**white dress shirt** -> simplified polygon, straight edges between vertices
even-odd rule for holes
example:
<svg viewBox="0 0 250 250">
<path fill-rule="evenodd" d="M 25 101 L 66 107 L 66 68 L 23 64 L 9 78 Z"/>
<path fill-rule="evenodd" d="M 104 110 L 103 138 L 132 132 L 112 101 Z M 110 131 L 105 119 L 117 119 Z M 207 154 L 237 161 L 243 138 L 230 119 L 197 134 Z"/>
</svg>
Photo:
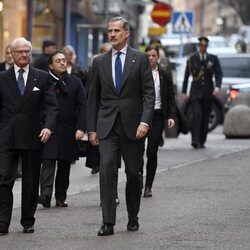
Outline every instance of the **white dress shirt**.
<svg viewBox="0 0 250 250">
<path fill-rule="evenodd" d="M 161 103 L 160 86 L 160 80 L 158 68 L 157 66 L 156 69 L 152 70 L 153 80 L 154 80 L 155 94 L 155 105 L 154 109 L 160 109 L 161 107 Z"/>
</svg>

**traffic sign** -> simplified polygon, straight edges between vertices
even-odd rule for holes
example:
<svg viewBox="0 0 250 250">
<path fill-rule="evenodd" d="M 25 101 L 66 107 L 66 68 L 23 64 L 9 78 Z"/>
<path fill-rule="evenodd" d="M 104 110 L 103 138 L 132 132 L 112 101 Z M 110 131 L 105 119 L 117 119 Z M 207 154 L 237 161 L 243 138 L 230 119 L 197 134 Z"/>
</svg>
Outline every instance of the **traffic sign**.
<svg viewBox="0 0 250 250">
<path fill-rule="evenodd" d="M 193 32 L 194 24 L 194 13 L 192 12 L 174 12 L 173 15 L 172 20 L 172 24 L 173 28 L 172 30 L 174 34 L 190 34 Z"/>
<path fill-rule="evenodd" d="M 165 26 L 171 19 L 172 13 L 172 9 L 171 5 L 164 3 L 160 2 L 156 2 L 158 3 L 155 3 L 154 7 L 151 13 L 151 17 L 153 21 L 161 26 Z"/>
<path fill-rule="evenodd" d="M 166 34 L 167 32 L 167 27 L 149 27 L 148 30 L 148 35 L 151 36 L 159 36 L 163 34 Z"/>
</svg>

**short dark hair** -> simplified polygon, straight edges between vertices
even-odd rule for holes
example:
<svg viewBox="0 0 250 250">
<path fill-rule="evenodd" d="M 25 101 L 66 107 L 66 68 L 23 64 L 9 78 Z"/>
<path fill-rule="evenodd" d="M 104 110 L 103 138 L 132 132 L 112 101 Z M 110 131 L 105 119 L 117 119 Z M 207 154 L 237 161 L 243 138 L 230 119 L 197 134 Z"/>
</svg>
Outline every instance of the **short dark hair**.
<svg viewBox="0 0 250 250">
<path fill-rule="evenodd" d="M 42 46 L 42 48 L 43 52 L 45 48 L 50 46 L 54 46 L 57 44 L 53 41 L 49 40 L 44 40 Z"/>
<path fill-rule="evenodd" d="M 145 52 L 152 51 L 150 50 L 155 50 L 157 52 L 158 58 L 159 56 L 159 46 L 158 46 L 154 44 L 152 44 L 148 45 L 145 49 Z"/>
<path fill-rule="evenodd" d="M 113 22 L 121 21 L 123 24 L 123 26 L 124 30 L 129 31 L 130 29 L 130 27 L 128 21 L 124 18 L 120 16 L 116 16 L 116 17 L 111 18 L 108 23 Z"/>
<path fill-rule="evenodd" d="M 65 54 L 62 50 L 57 50 L 55 51 L 50 55 L 48 59 L 48 63 L 51 64 L 53 63 L 53 59 L 55 55 L 60 54 L 66 55 Z"/>
</svg>

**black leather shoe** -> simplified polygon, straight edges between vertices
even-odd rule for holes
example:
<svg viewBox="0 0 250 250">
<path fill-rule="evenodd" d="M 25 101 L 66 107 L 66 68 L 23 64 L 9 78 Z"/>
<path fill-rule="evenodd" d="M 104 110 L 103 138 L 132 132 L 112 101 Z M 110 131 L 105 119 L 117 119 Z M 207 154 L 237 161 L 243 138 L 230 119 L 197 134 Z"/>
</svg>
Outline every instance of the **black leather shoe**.
<svg viewBox="0 0 250 250">
<path fill-rule="evenodd" d="M 68 206 L 67 202 L 59 200 L 56 200 L 56 207 L 68 207 Z"/>
<path fill-rule="evenodd" d="M 152 192 L 150 188 L 148 187 L 145 188 L 144 197 L 147 198 L 152 197 Z"/>
<path fill-rule="evenodd" d="M 3 236 L 8 234 L 8 227 L 3 227 L 5 226 L 1 227 L 0 225 L 0 236 Z"/>
<path fill-rule="evenodd" d="M 139 229 L 138 217 L 129 217 L 129 220 L 127 226 L 127 230 L 130 231 L 138 231 Z"/>
<path fill-rule="evenodd" d="M 114 233 L 114 226 L 111 224 L 104 224 L 100 227 L 102 228 L 98 231 L 98 236 L 104 236 L 113 235 Z"/>
<path fill-rule="evenodd" d="M 91 171 L 91 174 L 97 174 L 99 171 L 99 166 L 95 166 L 97 167 L 93 167 Z"/>
<path fill-rule="evenodd" d="M 194 142 L 191 143 L 191 144 L 194 149 L 196 149 L 200 148 L 200 145 L 198 143 Z"/>
<path fill-rule="evenodd" d="M 38 203 L 43 205 L 43 207 L 48 208 L 52 207 L 51 206 L 51 201 L 50 200 L 47 196 L 41 195 L 38 197 Z"/>
<path fill-rule="evenodd" d="M 200 146 L 201 149 L 205 149 L 207 147 L 203 144 L 201 145 Z"/>
<path fill-rule="evenodd" d="M 34 233 L 34 227 L 32 226 L 27 226 L 23 227 L 23 233 Z"/>
</svg>

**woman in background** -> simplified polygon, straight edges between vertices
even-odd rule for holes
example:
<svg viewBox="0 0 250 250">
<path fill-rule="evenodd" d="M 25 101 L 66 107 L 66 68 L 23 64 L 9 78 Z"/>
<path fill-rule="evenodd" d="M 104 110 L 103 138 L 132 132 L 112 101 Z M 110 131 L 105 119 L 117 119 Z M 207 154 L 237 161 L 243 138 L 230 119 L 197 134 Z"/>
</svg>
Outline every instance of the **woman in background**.
<svg viewBox="0 0 250 250">
<path fill-rule="evenodd" d="M 155 45 L 149 45 L 145 50 L 149 57 L 151 67 L 154 81 L 155 91 L 155 103 L 154 112 L 151 130 L 148 137 L 148 141 L 146 151 L 147 158 L 146 169 L 146 180 L 144 193 L 144 197 L 152 197 L 152 187 L 157 167 L 157 158 L 158 148 L 160 144 L 162 136 L 163 131 L 165 127 L 172 128 L 175 124 L 175 113 L 176 109 L 175 102 L 175 97 L 173 84 L 171 72 L 164 69 L 158 64 L 159 56 L 159 48 Z"/>
</svg>

